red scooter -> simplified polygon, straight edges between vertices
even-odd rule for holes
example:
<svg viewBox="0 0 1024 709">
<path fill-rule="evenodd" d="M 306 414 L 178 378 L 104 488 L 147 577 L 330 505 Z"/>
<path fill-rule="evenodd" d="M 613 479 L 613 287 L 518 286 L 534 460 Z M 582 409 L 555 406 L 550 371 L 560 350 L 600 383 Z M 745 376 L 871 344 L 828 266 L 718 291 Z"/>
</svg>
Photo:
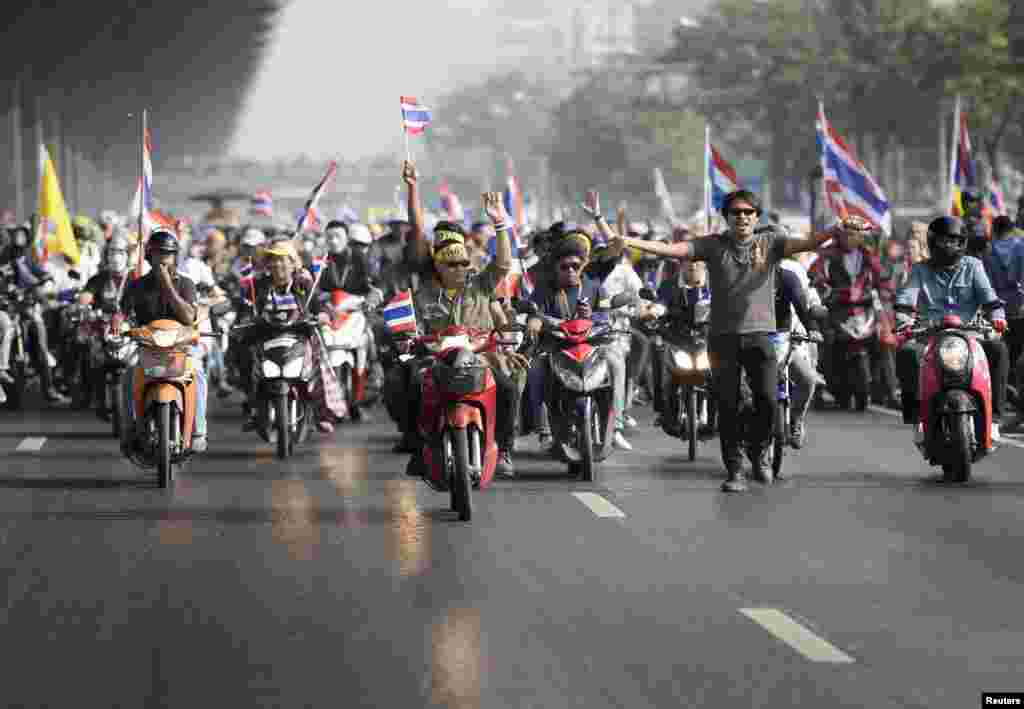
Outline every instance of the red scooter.
<svg viewBox="0 0 1024 709">
<path fill-rule="evenodd" d="M 423 479 L 436 490 L 451 493 L 451 506 L 462 522 L 472 519 L 472 488 L 486 489 L 493 479 L 498 457 L 498 449 L 495 438 L 495 425 L 497 389 L 495 379 L 480 353 L 497 349 L 497 340 L 491 331 L 452 326 L 434 335 L 418 337 L 413 342 L 414 349 L 435 359 L 423 376 L 422 407 L 417 424 L 423 444 L 423 458 L 427 472 Z"/>
<path fill-rule="evenodd" d="M 902 339 L 919 338 L 927 340 L 920 371 L 920 416 L 924 431 L 924 441 L 920 449 L 930 465 L 941 465 L 946 482 L 962 483 L 969 481 L 972 464 L 992 451 L 992 407 L 990 374 L 987 359 L 977 335 L 989 336 L 995 329 L 981 318 L 965 326 L 958 315 L 946 315 L 938 325 L 911 329 L 902 335 Z"/>
</svg>

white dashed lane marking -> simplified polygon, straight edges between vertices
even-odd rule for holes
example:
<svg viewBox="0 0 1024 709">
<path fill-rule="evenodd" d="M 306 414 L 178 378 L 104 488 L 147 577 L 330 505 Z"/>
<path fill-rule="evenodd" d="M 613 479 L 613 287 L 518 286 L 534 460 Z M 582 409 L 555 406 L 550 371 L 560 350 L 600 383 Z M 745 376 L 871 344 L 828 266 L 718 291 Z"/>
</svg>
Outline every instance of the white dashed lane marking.
<svg viewBox="0 0 1024 709">
<path fill-rule="evenodd" d="M 603 497 L 595 493 L 589 492 L 573 492 L 572 495 L 591 510 L 597 517 L 606 518 L 624 518 L 627 516 L 621 510 Z"/>
<path fill-rule="evenodd" d="M 855 663 L 854 659 L 790 618 L 780 610 L 769 608 L 759 609 L 739 609 L 741 613 L 759 625 L 779 640 L 788 645 L 810 661 L 830 663 Z"/>
<path fill-rule="evenodd" d="M 16 451 L 22 452 L 29 451 L 39 451 L 45 443 L 47 439 L 44 437 L 28 437 L 21 441 L 16 448 Z"/>
</svg>

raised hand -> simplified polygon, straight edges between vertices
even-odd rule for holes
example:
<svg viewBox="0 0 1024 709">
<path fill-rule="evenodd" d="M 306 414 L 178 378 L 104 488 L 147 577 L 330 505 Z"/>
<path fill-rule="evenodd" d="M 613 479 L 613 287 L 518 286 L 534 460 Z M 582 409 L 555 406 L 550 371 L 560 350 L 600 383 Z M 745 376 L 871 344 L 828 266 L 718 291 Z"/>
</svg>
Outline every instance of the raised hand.
<svg viewBox="0 0 1024 709">
<path fill-rule="evenodd" d="M 599 193 L 595 190 L 587 190 L 586 197 L 584 203 L 581 205 L 584 212 L 588 214 L 591 218 L 596 219 L 601 214 Z"/>
<path fill-rule="evenodd" d="M 502 194 L 499 192 L 484 192 L 481 197 L 485 211 L 493 223 L 496 224 L 506 221 L 506 216 L 502 200 Z"/>
<path fill-rule="evenodd" d="M 402 179 L 410 188 L 418 182 L 418 175 L 414 161 L 404 160 L 402 164 Z"/>
</svg>

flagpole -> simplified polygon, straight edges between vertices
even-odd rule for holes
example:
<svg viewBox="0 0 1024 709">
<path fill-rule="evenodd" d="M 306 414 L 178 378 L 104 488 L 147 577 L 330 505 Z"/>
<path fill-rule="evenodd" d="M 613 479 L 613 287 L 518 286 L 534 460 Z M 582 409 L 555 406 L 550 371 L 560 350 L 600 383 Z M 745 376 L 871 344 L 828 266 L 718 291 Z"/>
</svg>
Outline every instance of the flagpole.
<svg viewBox="0 0 1024 709">
<path fill-rule="evenodd" d="M 953 196 L 956 177 L 956 167 L 959 155 L 960 145 L 959 141 L 961 124 L 961 95 L 957 92 L 955 99 L 953 117 L 952 139 L 950 145 L 949 176 L 947 184 L 946 209 L 947 213 L 951 216 L 953 215 Z"/>
<path fill-rule="evenodd" d="M 412 162 L 410 146 L 407 128 L 405 122 L 404 111 L 401 111 L 402 117 L 401 125 L 402 127 L 402 133 L 404 138 L 404 142 L 406 154 L 406 160 L 411 163 Z"/>
<path fill-rule="evenodd" d="M 710 235 L 712 228 L 711 199 L 710 170 L 710 124 L 706 122 L 705 129 L 704 160 L 703 185 L 703 205 L 705 213 L 705 235 Z"/>
<path fill-rule="evenodd" d="M 139 210 L 137 216 L 137 225 L 139 237 L 139 257 L 137 267 L 137 279 L 142 276 L 145 246 L 144 223 L 144 212 L 146 208 L 145 159 L 145 151 L 147 124 L 148 119 L 145 107 L 141 114 L 140 126 L 141 134 L 139 153 L 139 174 L 140 178 L 139 187 L 140 198 L 139 203 Z"/>
</svg>

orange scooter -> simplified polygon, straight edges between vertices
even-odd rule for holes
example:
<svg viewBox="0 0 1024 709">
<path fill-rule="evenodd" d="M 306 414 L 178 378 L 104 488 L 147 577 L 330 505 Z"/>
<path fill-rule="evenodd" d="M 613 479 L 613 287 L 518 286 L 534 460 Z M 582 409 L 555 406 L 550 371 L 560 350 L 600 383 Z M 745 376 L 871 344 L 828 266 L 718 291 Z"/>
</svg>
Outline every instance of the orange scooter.
<svg viewBox="0 0 1024 709">
<path fill-rule="evenodd" d="M 196 364 L 191 354 L 191 347 L 201 339 L 198 330 L 175 321 L 162 319 L 129 331 L 128 336 L 139 345 L 139 359 L 132 376 L 133 419 L 125 422 L 129 456 L 133 463 L 144 468 L 157 468 L 160 488 L 168 488 L 174 479 L 174 468 L 190 457 L 196 406 Z"/>
</svg>

